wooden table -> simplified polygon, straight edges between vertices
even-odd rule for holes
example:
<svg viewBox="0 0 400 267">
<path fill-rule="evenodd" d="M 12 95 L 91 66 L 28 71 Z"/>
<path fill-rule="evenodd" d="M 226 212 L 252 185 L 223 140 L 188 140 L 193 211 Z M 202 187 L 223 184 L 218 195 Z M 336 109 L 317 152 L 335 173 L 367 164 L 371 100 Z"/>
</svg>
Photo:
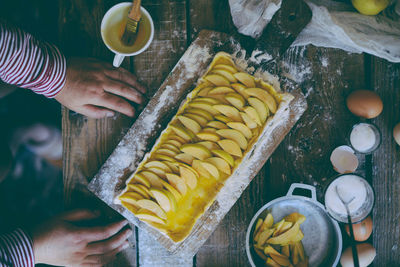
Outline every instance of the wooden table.
<svg viewBox="0 0 400 267">
<path fill-rule="evenodd" d="M 254 213 L 265 203 L 286 193 L 291 183 L 302 182 L 317 186 L 319 200 L 327 179 L 335 175 L 329 160 L 330 153 L 336 147 L 345 143 L 348 130 L 358 120 L 345 107 L 345 98 L 354 89 L 370 89 L 378 93 L 384 101 L 384 113 L 372 121 L 380 127 L 383 137 L 382 145 L 372 156 L 360 156 L 361 164 L 357 172 L 365 176 L 375 189 L 376 202 L 373 211 L 374 231 L 370 240 L 378 252 L 373 266 L 395 266 L 400 264 L 400 234 L 399 227 L 400 205 L 400 154 L 392 136 L 392 129 L 400 119 L 400 64 L 394 64 L 366 54 L 350 54 L 340 50 L 315 47 L 311 46 L 292 48 L 284 55 L 285 71 L 299 82 L 308 100 L 309 108 L 250 185 L 213 234 L 193 259 L 179 259 L 169 256 L 149 237 L 137 229 L 131 241 L 132 247 L 119 256 L 111 266 L 248 266 L 245 250 L 245 232 Z M 148 96 L 152 96 L 171 69 L 201 29 L 209 29 L 230 33 L 236 32 L 231 18 L 228 0 L 208 0 L 198 1 L 176 0 L 143 0 L 143 5 L 151 14 L 155 23 L 155 38 L 148 50 L 137 57 L 125 59 L 124 67 L 134 72 L 149 89 Z M 98 120 L 89 119 L 63 109 L 64 171 L 65 201 L 69 207 L 86 205 L 100 207 L 111 216 L 116 215 L 87 192 L 86 186 L 110 154 L 134 120 L 121 116 L 114 118 Z M 112 55 L 102 43 L 99 28 L 102 17 L 108 9 L 119 1 L 60 0 L 59 16 L 60 28 L 60 42 L 67 54 L 77 56 L 92 56 L 111 61 Z"/>
</svg>

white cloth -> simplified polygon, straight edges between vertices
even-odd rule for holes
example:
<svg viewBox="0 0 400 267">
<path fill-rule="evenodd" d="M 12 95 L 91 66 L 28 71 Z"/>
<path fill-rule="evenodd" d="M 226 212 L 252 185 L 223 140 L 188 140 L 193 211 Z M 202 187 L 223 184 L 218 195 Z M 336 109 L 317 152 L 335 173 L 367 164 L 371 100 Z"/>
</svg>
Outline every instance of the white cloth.
<svg viewBox="0 0 400 267">
<path fill-rule="evenodd" d="M 313 13 L 312 20 L 299 35 L 291 46 L 301 46 L 311 44 L 317 46 L 342 49 L 349 52 L 356 53 L 360 53 L 365 52 L 388 60 L 392 62 L 400 62 L 400 13 L 400 0 L 376 16 L 368 16 L 360 14 L 349 4 L 341 2 L 336 2 L 329 0 L 304 0 L 310 7 Z M 268 23 L 276 11 L 280 8 L 281 0 L 229 0 L 230 8 L 234 23 L 240 33 L 257 38 Z"/>
</svg>

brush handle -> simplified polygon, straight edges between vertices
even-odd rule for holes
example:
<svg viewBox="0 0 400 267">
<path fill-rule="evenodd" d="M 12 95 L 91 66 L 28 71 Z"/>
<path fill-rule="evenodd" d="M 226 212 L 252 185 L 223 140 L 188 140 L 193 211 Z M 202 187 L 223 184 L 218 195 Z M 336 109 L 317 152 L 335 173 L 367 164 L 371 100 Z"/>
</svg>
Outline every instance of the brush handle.
<svg viewBox="0 0 400 267">
<path fill-rule="evenodd" d="M 140 11 L 141 4 L 141 0 L 133 0 L 133 4 L 129 14 L 128 17 L 134 20 L 135 21 L 139 21 L 141 17 L 141 9 Z"/>
</svg>

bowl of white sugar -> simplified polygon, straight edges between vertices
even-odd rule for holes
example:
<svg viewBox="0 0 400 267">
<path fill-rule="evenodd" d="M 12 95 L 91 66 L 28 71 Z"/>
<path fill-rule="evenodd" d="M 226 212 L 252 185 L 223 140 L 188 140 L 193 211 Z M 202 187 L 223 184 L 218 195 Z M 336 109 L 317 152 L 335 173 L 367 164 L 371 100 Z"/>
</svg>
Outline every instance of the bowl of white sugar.
<svg viewBox="0 0 400 267">
<path fill-rule="evenodd" d="M 357 174 L 351 173 L 347 174 L 343 174 L 336 177 L 330 182 L 325 191 L 325 207 L 329 214 L 336 220 L 344 223 L 348 223 L 346 208 L 338 196 L 338 192 L 345 201 L 351 201 L 348 205 L 351 219 L 353 224 L 359 222 L 368 216 L 372 209 L 374 204 L 374 192 L 371 186 L 364 178 Z"/>
<path fill-rule="evenodd" d="M 381 143 L 381 134 L 379 129 L 375 124 L 365 122 L 361 122 L 354 125 L 350 132 L 349 138 L 349 142 L 352 148 L 357 152 L 364 154 L 369 154 L 373 152 L 378 148 Z"/>
</svg>

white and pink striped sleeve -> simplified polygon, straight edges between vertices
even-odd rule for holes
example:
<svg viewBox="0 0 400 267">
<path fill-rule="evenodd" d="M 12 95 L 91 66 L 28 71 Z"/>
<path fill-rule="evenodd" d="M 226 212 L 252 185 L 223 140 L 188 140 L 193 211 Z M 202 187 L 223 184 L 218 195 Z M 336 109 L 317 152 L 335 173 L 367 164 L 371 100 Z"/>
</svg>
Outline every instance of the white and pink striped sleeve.
<svg viewBox="0 0 400 267">
<path fill-rule="evenodd" d="M 0 79 L 5 82 L 23 88 L 27 88 L 32 90 L 49 98 L 55 97 L 65 84 L 66 66 L 66 60 L 64 56 L 57 47 L 46 42 L 40 41 L 30 34 L 25 32 L 20 29 L 6 25 L 0 22 Z"/>
<path fill-rule="evenodd" d="M 32 241 L 28 235 L 23 232 L 20 228 L 8 234 L 0 235 L 0 267 L 33 267 L 35 266 L 33 249 L 33 245 Z"/>
</svg>

